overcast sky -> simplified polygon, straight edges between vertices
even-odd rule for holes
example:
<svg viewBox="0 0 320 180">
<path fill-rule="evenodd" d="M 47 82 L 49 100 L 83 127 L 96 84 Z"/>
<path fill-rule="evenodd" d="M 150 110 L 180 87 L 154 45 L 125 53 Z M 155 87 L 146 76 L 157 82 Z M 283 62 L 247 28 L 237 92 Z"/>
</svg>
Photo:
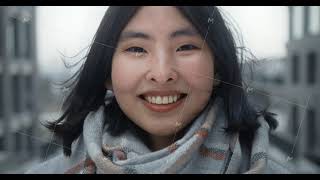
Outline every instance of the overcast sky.
<svg viewBox="0 0 320 180">
<path fill-rule="evenodd" d="M 69 56 L 73 56 L 82 49 L 88 46 L 108 6 L 98 6 L 100 7 L 90 6 L 86 7 L 80 6 L 53 7 L 46 6 L 37 8 L 37 39 L 39 68 L 41 73 L 50 74 L 59 74 L 65 70 L 60 57 L 59 51 Z M 282 57 L 286 55 L 286 43 L 288 40 L 288 12 L 287 7 L 281 6 L 271 6 L 263 7 L 259 6 L 241 7 L 226 6 L 228 7 L 222 7 L 229 19 L 238 26 L 244 40 L 246 46 L 256 55 L 261 58 Z"/>
</svg>

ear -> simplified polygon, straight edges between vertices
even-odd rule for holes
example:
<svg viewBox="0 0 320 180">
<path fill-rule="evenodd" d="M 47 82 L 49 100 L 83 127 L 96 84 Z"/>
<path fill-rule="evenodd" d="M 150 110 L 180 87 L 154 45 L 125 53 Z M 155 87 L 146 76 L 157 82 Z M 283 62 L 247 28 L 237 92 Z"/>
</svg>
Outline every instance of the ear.
<svg viewBox="0 0 320 180">
<path fill-rule="evenodd" d="M 108 90 L 109 90 L 113 91 L 112 82 L 110 80 L 106 80 L 105 84 L 105 88 Z"/>
</svg>

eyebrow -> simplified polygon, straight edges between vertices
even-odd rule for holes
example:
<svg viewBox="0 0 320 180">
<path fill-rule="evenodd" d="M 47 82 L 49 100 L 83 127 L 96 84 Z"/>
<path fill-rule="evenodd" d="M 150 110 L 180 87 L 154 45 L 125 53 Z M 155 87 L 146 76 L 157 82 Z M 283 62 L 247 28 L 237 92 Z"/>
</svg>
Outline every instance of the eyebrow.
<svg viewBox="0 0 320 180">
<path fill-rule="evenodd" d="M 181 36 L 198 36 L 197 30 L 196 32 L 193 28 L 187 27 L 188 28 L 183 28 L 176 31 L 172 33 L 171 32 L 170 38 L 175 38 Z"/>
<path fill-rule="evenodd" d="M 138 38 L 148 40 L 154 39 L 151 36 L 146 33 L 142 32 L 135 31 L 129 30 L 128 31 L 124 31 L 121 35 L 119 39 L 119 41 L 125 41 L 125 40 Z M 171 33 L 169 37 L 170 37 L 170 39 L 176 38 L 180 36 L 198 36 L 199 34 L 193 28 L 187 27 L 186 28 L 182 28 L 178 30 Z"/>
</svg>

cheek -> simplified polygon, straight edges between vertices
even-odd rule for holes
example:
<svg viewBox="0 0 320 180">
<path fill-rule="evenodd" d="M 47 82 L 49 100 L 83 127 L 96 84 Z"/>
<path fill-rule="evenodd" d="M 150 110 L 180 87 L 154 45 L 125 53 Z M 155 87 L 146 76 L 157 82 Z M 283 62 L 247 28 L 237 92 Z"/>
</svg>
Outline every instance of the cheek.
<svg viewBox="0 0 320 180">
<path fill-rule="evenodd" d="M 202 92 L 206 94 L 209 93 L 211 94 L 212 89 L 213 85 L 213 76 L 214 72 L 213 61 L 210 56 L 204 55 L 203 54 L 202 58 L 195 58 L 191 60 L 184 63 L 181 63 L 181 69 L 183 69 L 183 76 L 186 80 L 188 84 L 193 91 L 194 92 L 200 93 Z"/>
<path fill-rule="evenodd" d="M 113 89 L 115 93 L 132 93 L 136 92 L 136 89 L 138 85 L 139 79 L 141 79 L 142 74 L 143 74 L 141 66 L 141 64 L 132 62 L 127 60 L 123 58 L 114 58 L 113 60 L 112 67 L 112 71 L 111 76 Z"/>
</svg>

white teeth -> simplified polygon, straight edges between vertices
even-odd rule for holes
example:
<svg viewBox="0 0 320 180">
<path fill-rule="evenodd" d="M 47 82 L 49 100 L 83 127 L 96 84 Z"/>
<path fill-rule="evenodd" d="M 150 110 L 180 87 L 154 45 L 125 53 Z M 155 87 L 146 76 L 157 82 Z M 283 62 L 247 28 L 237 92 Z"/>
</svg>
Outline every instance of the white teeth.
<svg viewBox="0 0 320 180">
<path fill-rule="evenodd" d="M 173 101 L 176 102 L 177 100 L 177 96 L 176 94 L 173 98 Z"/>
<path fill-rule="evenodd" d="M 162 104 L 162 98 L 159 96 L 157 96 L 156 100 L 156 104 Z"/>
<path fill-rule="evenodd" d="M 179 99 L 181 95 L 173 95 L 171 96 L 149 96 L 145 97 L 145 101 L 146 99 L 149 103 L 156 104 L 169 104 L 174 103 Z"/>
<path fill-rule="evenodd" d="M 156 101 L 156 97 L 152 97 L 152 103 L 154 103 L 155 105 Z"/>
<path fill-rule="evenodd" d="M 162 98 L 162 104 L 168 104 L 168 96 L 166 96 Z"/>
</svg>

